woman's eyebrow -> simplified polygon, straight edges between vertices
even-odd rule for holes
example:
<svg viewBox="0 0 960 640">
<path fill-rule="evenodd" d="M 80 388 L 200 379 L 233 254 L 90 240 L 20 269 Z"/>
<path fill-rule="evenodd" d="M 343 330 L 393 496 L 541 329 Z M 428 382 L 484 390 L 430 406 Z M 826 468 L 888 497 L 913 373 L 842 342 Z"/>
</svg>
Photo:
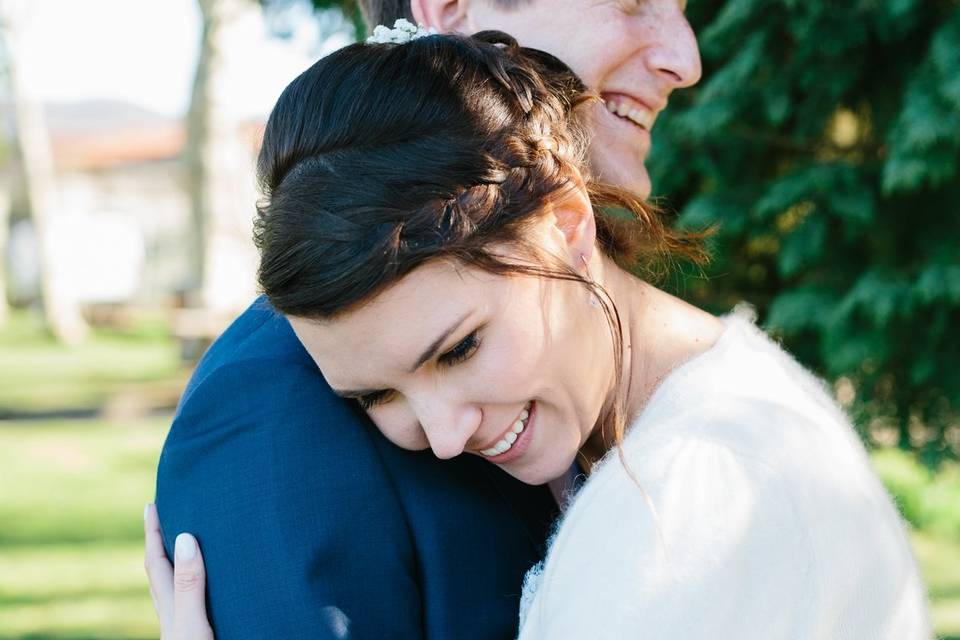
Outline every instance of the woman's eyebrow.
<svg viewBox="0 0 960 640">
<path fill-rule="evenodd" d="M 471 314 L 469 311 L 455 321 L 451 326 L 432 342 L 422 354 L 415 364 L 410 368 L 409 373 L 413 373 L 433 357 L 450 335 L 458 329 Z"/>
<path fill-rule="evenodd" d="M 472 311 L 468 311 L 460 317 L 434 341 L 425 350 L 414 365 L 409 369 L 409 373 L 413 373 L 433 357 L 447 339 L 472 315 Z M 349 399 L 356 398 L 378 392 L 380 390 L 370 389 L 353 389 L 349 390 L 332 388 L 333 392 L 338 396 Z"/>
</svg>

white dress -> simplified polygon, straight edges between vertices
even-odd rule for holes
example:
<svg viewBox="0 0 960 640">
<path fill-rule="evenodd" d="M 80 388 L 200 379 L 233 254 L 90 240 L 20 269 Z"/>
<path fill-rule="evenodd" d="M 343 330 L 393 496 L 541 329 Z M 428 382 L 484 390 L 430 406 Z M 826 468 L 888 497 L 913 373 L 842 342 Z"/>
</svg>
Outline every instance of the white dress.
<svg viewBox="0 0 960 640">
<path fill-rule="evenodd" d="M 633 479 L 614 449 L 601 461 L 560 520 L 544 562 L 528 574 L 522 599 L 520 640 L 708 639 L 927 640 L 931 638 L 926 595 L 901 517 L 870 466 L 866 453 L 844 415 L 818 381 L 747 320 L 736 315 L 725 318 L 726 329 L 714 346 L 668 375 L 625 437 L 622 450 Z"/>
</svg>

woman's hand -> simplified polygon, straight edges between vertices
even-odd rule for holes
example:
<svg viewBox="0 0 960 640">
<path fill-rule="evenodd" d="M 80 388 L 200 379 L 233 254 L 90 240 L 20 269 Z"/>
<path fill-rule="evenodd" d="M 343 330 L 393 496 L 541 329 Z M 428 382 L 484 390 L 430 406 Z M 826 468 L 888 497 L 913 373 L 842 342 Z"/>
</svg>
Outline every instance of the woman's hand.
<svg viewBox="0 0 960 640">
<path fill-rule="evenodd" d="M 205 608 L 205 569 L 197 541 L 192 535 L 185 533 L 178 535 L 175 545 L 175 566 L 171 566 L 165 554 L 158 515 L 154 504 L 147 504 L 144 514 L 145 551 L 145 567 L 153 601 L 160 623 L 162 640 L 213 640 L 214 636 L 208 621 Z"/>
</svg>

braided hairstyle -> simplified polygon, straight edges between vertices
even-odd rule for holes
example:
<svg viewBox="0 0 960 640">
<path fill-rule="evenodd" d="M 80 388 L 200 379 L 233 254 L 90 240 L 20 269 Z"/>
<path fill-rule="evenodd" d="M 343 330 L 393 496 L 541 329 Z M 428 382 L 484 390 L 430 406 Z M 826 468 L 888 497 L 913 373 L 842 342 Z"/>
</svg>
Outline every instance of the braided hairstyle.
<svg viewBox="0 0 960 640">
<path fill-rule="evenodd" d="M 523 47 L 503 32 L 487 31 L 470 36 L 432 34 L 401 45 L 356 43 L 324 57 L 293 81 L 282 93 L 268 120 L 258 161 L 258 174 L 262 196 L 253 234 L 261 255 L 258 281 L 274 307 L 285 314 L 312 319 L 329 319 L 366 301 L 429 260 L 450 259 L 494 273 L 539 276 L 581 282 L 602 300 L 619 360 L 622 333 L 616 309 L 600 287 L 560 261 L 541 255 L 525 239 L 547 201 L 575 187 L 572 169 L 580 172 L 593 206 L 609 212 L 596 215 L 599 248 L 625 268 L 649 267 L 664 257 L 683 256 L 699 262 L 706 258 L 698 238 L 670 232 L 657 212 L 629 192 L 592 180 L 586 163 L 588 137 L 575 114 L 585 105 L 598 99 L 566 65 L 547 53 Z M 511 245 L 531 256 L 530 262 L 508 261 L 491 249 Z M 616 441 L 623 435 L 619 401 L 611 414 Z"/>
</svg>

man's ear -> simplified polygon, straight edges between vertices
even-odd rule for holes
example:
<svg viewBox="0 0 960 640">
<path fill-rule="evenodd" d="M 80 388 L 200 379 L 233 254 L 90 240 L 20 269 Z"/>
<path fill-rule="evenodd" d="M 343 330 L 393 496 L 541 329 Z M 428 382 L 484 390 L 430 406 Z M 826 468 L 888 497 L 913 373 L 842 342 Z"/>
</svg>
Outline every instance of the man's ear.
<svg viewBox="0 0 960 640">
<path fill-rule="evenodd" d="M 426 27 L 431 27 L 442 33 L 466 33 L 467 23 L 468 0 L 410 0 L 411 11 L 416 22 Z"/>
<path fill-rule="evenodd" d="M 562 233 L 575 268 L 579 269 L 581 265 L 581 255 L 587 263 L 592 257 L 596 240 L 596 224 L 595 215 L 585 185 L 578 171 L 571 178 L 571 190 L 554 204 L 553 209 L 557 229 Z"/>
</svg>

